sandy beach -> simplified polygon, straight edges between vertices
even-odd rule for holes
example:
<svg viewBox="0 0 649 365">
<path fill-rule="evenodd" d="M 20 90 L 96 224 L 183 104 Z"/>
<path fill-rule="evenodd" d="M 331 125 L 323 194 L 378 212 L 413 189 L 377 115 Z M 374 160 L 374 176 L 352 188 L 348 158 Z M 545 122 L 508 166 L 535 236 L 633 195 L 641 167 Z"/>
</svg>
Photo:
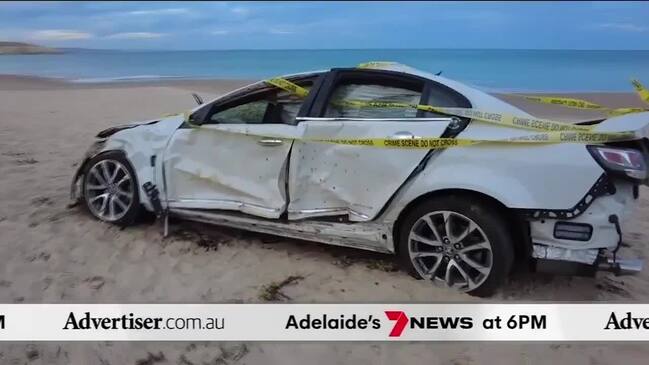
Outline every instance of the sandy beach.
<svg viewBox="0 0 649 365">
<path fill-rule="evenodd" d="M 518 274 L 493 298 L 481 300 L 417 280 L 396 268 L 396 261 L 389 256 L 190 223 L 174 222 L 169 237 L 163 238 L 160 224 L 148 221 L 125 229 L 99 222 L 77 208 L 68 208 L 69 184 L 76 165 L 99 130 L 126 122 L 151 119 L 161 115 L 183 111 L 195 105 L 189 92 L 198 91 L 206 101 L 249 82 L 234 80 L 173 81 L 102 84 L 70 84 L 59 80 L 0 75 L 0 292 L 1 303 L 185 303 L 206 302 L 263 303 L 265 287 L 293 275 L 303 278 L 281 289 L 290 302 L 459 302 L 599 301 L 648 302 L 649 298 L 649 269 L 636 276 L 617 277 L 602 272 L 595 278 L 567 277 L 536 274 Z M 358 364 L 473 364 L 477 363 L 524 364 L 548 363 L 595 364 L 646 364 L 649 347 L 640 343 L 615 344 L 417 343 L 339 343 L 323 344 L 301 343 L 100 343 L 17 343 L 0 345 L 0 364 L 280 364 L 327 364 L 347 362 Z M 625 234 L 621 256 L 649 257 L 649 190 L 641 188 L 641 204 Z M 596 113 L 535 104 L 510 96 L 500 96 L 518 104 L 536 116 L 568 120 L 583 120 L 602 116 Z M 615 107 L 631 107 L 643 105 L 633 93 L 595 93 L 572 95 Z"/>
</svg>

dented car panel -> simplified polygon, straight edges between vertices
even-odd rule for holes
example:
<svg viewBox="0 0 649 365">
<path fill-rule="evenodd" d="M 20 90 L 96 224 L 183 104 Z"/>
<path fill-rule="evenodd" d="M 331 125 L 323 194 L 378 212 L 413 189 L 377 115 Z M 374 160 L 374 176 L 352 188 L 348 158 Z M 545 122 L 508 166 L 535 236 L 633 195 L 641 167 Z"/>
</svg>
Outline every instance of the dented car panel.
<svg viewBox="0 0 649 365">
<path fill-rule="evenodd" d="M 296 141 L 291 156 L 289 175 L 289 190 L 291 199 L 288 208 L 288 219 L 301 219 L 321 216 L 344 215 L 351 221 L 363 222 L 373 220 L 391 197 L 399 188 L 427 154 L 428 150 L 419 149 L 409 150 L 377 149 L 364 147 L 304 141 Z M 452 120 L 448 118 L 433 118 L 416 121 L 399 121 L 381 120 L 371 123 L 366 121 L 350 119 L 345 121 L 323 118 L 308 118 L 299 123 L 305 126 L 305 138 L 315 138 L 326 136 L 330 138 L 365 138 L 369 136 L 404 138 L 411 138 L 419 136 L 440 136 Z"/>
<path fill-rule="evenodd" d="M 530 222 L 531 236 L 535 246 L 534 257 L 539 258 L 557 259 L 552 256 L 553 252 L 543 251 L 542 247 L 552 247 L 564 250 L 559 252 L 563 255 L 570 254 L 563 260 L 581 262 L 593 265 L 597 257 L 597 251 L 604 248 L 612 252 L 617 250 L 622 240 L 621 232 L 625 231 L 625 224 L 637 205 L 637 200 L 634 196 L 632 183 L 619 179 L 613 182 L 616 189 L 616 194 L 603 196 L 594 200 L 589 208 L 582 214 L 570 220 L 570 222 L 593 226 L 592 236 L 586 240 L 574 240 L 560 239 L 555 236 L 556 223 L 563 221 L 558 219 L 552 219 L 534 220 Z M 615 223 L 619 220 L 620 227 Z M 618 218 L 612 221 L 612 216 Z"/>
<path fill-rule="evenodd" d="M 87 162 L 92 158 L 104 152 L 111 151 L 121 151 L 125 154 L 137 174 L 139 194 L 142 204 L 149 210 L 153 211 L 153 207 L 147 195 L 142 186 L 145 182 L 151 182 L 159 185 L 162 181 L 162 171 L 155 166 L 155 157 L 161 154 L 165 149 L 170 138 L 184 121 L 183 116 L 178 115 L 165 118 L 154 124 L 148 122 L 142 123 L 136 127 L 124 129 L 116 132 L 105 139 L 100 140 L 99 148 L 95 148 L 97 143 L 93 144 L 88 152 L 90 152 L 79 166 L 73 180 L 72 195 L 73 202 L 77 200 L 82 196 L 82 189 L 78 189 L 83 176 L 83 172 Z"/>
<path fill-rule="evenodd" d="M 290 222 L 279 220 L 262 220 L 246 215 L 242 215 L 229 212 L 195 209 L 179 209 L 172 209 L 174 215 L 183 218 L 197 221 L 281 236 L 313 241 L 340 246 L 357 248 L 386 253 L 393 253 L 390 249 L 391 233 L 388 226 L 379 222 L 368 222 L 361 224 L 306 220 Z"/>
<path fill-rule="evenodd" d="M 481 193 L 494 198 L 509 208 L 526 209 L 569 209 L 575 206 L 602 174 L 604 170 L 591 158 L 584 145 L 568 144 L 550 144 L 544 145 L 527 146 L 523 149 L 516 146 L 502 146 L 488 145 L 449 149 L 433 156 L 428 163 L 426 169 L 419 174 L 405 187 L 399 199 L 408 202 L 425 192 L 449 189 L 463 189 Z M 388 220 L 397 219 L 399 208 L 393 212 L 387 212 Z M 570 176 L 569 184 L 565 176 Z"/>
<path fill-rule="evenodd" d="M 168 206 L 174 208 L 189 208 L 234 210 L 266 218 L 277 218 L 285 211 L 287 198 L 285 189 L 287 164 L 293 139 L 278 139 L 271 136 L 300 136 L 302 127 L 274 124 L 266 124 L 253 128 L 243 125 L 212 125 L 201 128 L 181 128 L 174 134 L 164 155 L 164 163 L 167 180 L 166 190 Z M 248 135 L 251 131 L 256 135 Z"/>
</svg>

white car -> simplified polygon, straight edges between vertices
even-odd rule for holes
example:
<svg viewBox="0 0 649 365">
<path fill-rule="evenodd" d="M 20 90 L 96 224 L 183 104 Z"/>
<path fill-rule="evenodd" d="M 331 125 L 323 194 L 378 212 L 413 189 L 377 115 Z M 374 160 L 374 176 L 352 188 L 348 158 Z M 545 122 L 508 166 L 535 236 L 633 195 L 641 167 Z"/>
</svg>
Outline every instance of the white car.
<svg viewBox="0 0 649 365">
<path fill-rule="evenodd" d="M 639 271 L 639 261 L 614 259 L 621 242 L 622 226 L 638 198 L 639 184 L 647 184 L 647 144 L 649 113 L 635 113 L 590 123 L 597 132 L 633 131 L 634 140 L 605 144 L 565 143 L 519 144 L 483 143 L 471 146 L 437 149 L 382 148 L 322 142 L 316 138 L 343 139 L 384 138 L 398 140 L 437 137 L 471 139 L 502 139 L 530 135 L 530 131 L 410 108 L 357 107 L 339 100 L 383 101 L 485 110 L 531 118 L 529 114 L 484 92 L 455 81 L 397 64 L 378 64 L 372 68 L 343 68 L 285 76 L 287 80 L 309 91 L 304 98 L 262 80 L 201 105 L 186 114 L 102 130 L 73 178 L 72 199 L 81 201 L 97 219 L 121 225 L 130 224 L 143 209 L 164 217 L 172 216 L 277 235 L 397 254 L 408 269 L 422 277 L 480 296 L 491 295 L 506 279 L 514 263 L 535 264 L 538 269 L 565 269 L 580 272 L 606 268 L 621 271 Z"/>
</svg>

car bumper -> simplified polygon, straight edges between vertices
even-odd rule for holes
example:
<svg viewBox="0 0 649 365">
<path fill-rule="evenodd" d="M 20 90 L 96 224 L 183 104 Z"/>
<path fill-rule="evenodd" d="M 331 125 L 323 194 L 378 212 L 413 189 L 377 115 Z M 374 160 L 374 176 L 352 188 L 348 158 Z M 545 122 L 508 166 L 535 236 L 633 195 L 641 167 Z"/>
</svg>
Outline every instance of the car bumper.
<svg viewBox="0 0 649 365">
<path fill-rule="evenodd" d="M 638 187 L 629 181 L 620 179 L 613 179 L 614 193 L 595 198 L 587 209 L 579 215 L 571 219 L 543 219 L 529 220 L 532 245 L 532 257 L 538 260 L 545 260 L 562 261 L 593 266 L 598 269 L 602 269 L 620 273 L 628 273 L 640 271 L 643 263 L 638 259 L 625 260 L 618 257 L 617 252 L 622 243 L 622 233 L 629 217 L 637 205 L 638 197 Z M 562 235 L 556 229 L 563 226 L 572 227 L 591 227 L 591 234 L 571 239 L 557 238 Z"/>
</svg>

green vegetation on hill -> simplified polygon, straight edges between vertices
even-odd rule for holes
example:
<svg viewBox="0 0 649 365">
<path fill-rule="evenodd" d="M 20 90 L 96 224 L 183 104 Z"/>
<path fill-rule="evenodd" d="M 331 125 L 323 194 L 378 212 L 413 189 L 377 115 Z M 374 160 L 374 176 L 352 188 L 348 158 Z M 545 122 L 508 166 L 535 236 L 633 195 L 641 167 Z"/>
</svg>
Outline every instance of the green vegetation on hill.
<svg viewBox="0 0 649 365">
<path fill-rule="evenodd" d="M 62 51 L 54 48 L 45 47 L 26 43 L 16 42 L 0 42 L 0 55 L 7 54 L 43 54 L 62 53 Z"/>
</svg>

